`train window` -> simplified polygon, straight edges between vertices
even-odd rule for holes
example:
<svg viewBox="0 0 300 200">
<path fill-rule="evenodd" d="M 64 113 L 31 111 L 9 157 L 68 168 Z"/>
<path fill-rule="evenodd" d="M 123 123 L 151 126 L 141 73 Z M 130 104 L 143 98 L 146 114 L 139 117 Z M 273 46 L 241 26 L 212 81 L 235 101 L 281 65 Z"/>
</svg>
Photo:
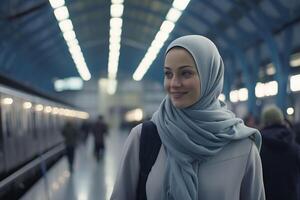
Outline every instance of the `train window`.
<svg viewBox="0 0 300 200">
<path fill-rule="evenodd" d="M 32 123 L 33 119 L 33 114 L 31 113 L 33 113 L 31 109 L 28 109 L 26 113 L 26 115 L 27 121 L 26 119 L 27 127 L 27 131 L 29 135 L 33 135 L 33 121 Z"/>
<path fill-rule="evenodd" d="M 37 116 L 37 112 L 35 111 L 33 111 L 32 114 L 32 120 L 33 134 L 34 138 L 37 138 L 37 131 L 38 133 L 37 126 L 37 119 L 36 121 Z"/>
<path fill-rule="evenodd" d="M 11 119 L 11 114 L 9 110 L 5 109 L 4 111 L 3 120 L 3 133 L 4 133 L 3 135 L 9 138 L 10 137 L 12 136 L 12 132 Z"/>
</svg>

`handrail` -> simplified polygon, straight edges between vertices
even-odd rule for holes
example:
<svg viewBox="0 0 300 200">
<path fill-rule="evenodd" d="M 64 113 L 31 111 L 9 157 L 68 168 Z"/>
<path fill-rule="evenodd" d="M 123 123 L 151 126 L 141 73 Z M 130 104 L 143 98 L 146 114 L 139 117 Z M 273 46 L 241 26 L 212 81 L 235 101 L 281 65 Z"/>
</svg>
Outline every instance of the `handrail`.
<svg viewBox="0 0 300 200">
<path fill-rule="evenodd" d="M 62 151 L 65 147 L 65 146 L 63 143 L 41 155 L 39 157 L 27 164 L 23 167 L 15 172 L 4 179 L 0 181 L 0 191 L 10 184 L 21 176 L 23 175 L 32 169 L 37 166 L 41 163 L 45 161 L 49 158 Z"/>
</svg>

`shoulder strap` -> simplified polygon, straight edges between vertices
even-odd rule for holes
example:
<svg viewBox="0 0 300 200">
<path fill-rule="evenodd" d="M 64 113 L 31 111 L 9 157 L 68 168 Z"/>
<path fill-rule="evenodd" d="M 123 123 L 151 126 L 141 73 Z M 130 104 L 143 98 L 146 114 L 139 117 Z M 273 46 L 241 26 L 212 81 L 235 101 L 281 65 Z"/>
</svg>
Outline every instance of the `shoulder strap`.
<svg viewBox="0 0 300 200">
<path fill-rule="evenodd" d="M 146 183 L 148 176 L 149 173 L 153 165 L 154 164 L 158 154 L 161 146 L 161 141 L 155 124 L 151 121 L 147 121 L 142 124 L 142 129 L 140 139 L 140 149 L 139 156 L 140 168 L 139 179 L 137 189 L 137 200 L 146 200 Z"/>
</svg>

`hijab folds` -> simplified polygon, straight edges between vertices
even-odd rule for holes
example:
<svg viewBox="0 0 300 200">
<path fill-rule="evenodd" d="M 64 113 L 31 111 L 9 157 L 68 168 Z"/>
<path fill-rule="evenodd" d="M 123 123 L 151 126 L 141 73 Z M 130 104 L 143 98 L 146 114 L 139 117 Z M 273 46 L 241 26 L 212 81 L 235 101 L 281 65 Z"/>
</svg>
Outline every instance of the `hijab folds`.
<svg viewBox="0 0 300 200">
<path fill-rule="evenodd" d="M 162 199 L 171 200 L 197 200 L 198 177 L 193 168 L 194 163 L 200 164 L 206 160 L 215 155 L 226 145 L 234 140 L 239 140 L 251 136 L 253 137 L 258 149 L 260 149 L 261 141 L 260 133 L 256 130 L 245 126 L 242 120 L 238 118 L 230 111 L 226 107 L 225 103 L 217 100 L 223 88 L 224 70 L 224 65 L 217 48 L 211 40 L 199 35 L 190 35 L 181 37 L 173 41 L 168 47 L 166 52 L 175 47 L 181 47 L 188 51 L 193 57 L 196 64 L 200 81 L 200 97 L 198 101 L 189 107 L 180 109 L 173 106 L 169 96 L 166 96 L 159 108 L 153 115 L 152 120 L 156 125 L 161 139 L 167 155 L 167 161 L 164 187 Z"/>
</svg>

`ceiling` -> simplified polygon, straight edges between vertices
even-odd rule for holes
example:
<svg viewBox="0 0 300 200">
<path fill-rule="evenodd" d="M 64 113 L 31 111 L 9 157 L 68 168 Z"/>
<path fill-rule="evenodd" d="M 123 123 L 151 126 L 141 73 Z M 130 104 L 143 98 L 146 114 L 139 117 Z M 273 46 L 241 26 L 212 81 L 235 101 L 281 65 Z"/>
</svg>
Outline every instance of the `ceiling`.
<svg viewBox="0 0 300 200">
<path fill-rule="evenodd" d="M 275 42 L 278 46 L 285 41 L 280 35 L 291 27 L 295 30 L 299 30 L 300 4 L 298 0 L 191 0 L 180 19 L 176 23 L 175 27 L 166 43 L 180 36 L 190 34 L 199 34 L 207 36 L 217 44 L 226 63 L 232 64 L 227 70 L 227 74 L 233 74 L 233 80 L 237 79 L 239 73 L 246 74 L 247 70 L 233 65 L 232 57 L 243 56 L 252 64 L 256 58 L 250 58 L 247 52 L 260 47 L 262 51 L 258 65 L 251 65 L 252 68 L 257 68 L 264 62 L 268 62 L 277 58 L 272 54 L 275 52 L 265 50 L 264 45 L 270 47 L 274 44 L 269 38 L 273 37 Z M 0 0 L 0 73 L 7 76 L 12 77 L 34 87 L 51 92 L 53 91 L 53 80 L 74 76 L 79 76 L 50 4 L 48 0 Z M 132 75 L 142 59 L 154 38 L 172 5 L 173 0 L 124 0 L 124 6 L 122 35 L 119 64 L 117 79 L 131 79 Z M 65 0 L 73 26 L 88 68 L 92 76 L 92 80 L 107 77 L 107 72 L 109 45 L 110 0 Z M 145 76 L 145 80 L 162 81 L 162 73 L 163 53 L 165 49 L 165 45 Z M 292 52 L 300 49 L 299 35 L 293 34 L 293 41 L 290 48 Z M 235 83 L 231 80 L 226 82 L 228 88 Z"/>
</svg>

